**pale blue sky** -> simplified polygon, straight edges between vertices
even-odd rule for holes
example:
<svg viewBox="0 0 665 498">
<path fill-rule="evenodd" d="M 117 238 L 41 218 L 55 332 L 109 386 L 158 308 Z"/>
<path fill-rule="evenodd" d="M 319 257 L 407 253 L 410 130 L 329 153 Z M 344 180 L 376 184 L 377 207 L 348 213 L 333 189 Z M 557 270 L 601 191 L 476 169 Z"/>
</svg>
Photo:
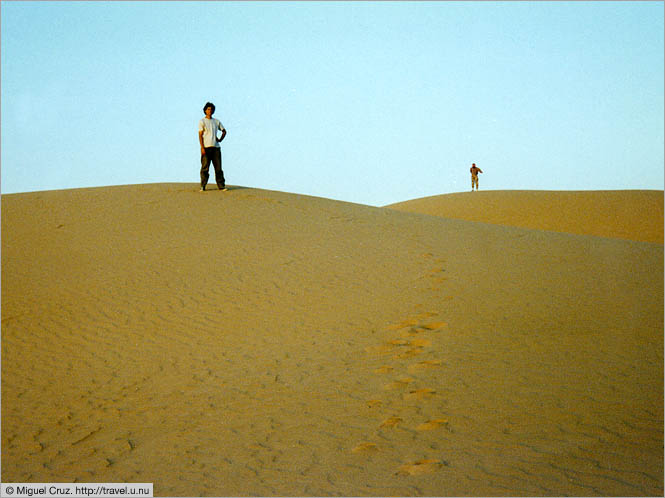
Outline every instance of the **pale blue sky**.
<svg viewBox="0 0 665 498">
<path fill-rule="evenodd" d="M 1 2 L 2 118 L 2 193 L 124 184 L 164 182 L 198 182 L 200 164 L 197 128 L 204 102 L 211 100 L 229 133 L 222 148 L 224 170 L 229 184 L 293 192 L 378 206 L 418 197 L 470 190 L 469 167 L 473 161 L 481 168 L 480 189 L 596 190 L 601 189 L 663 189 L 664 161 L 663 2 Z"/>
</svg>

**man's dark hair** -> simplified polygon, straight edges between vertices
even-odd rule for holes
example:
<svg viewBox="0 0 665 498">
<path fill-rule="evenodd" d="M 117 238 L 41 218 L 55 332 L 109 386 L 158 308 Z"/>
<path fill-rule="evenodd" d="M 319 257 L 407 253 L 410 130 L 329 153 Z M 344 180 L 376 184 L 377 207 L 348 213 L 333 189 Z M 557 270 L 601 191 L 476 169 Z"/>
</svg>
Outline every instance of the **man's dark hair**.
<svg viewBox="0 0 665 498">
<path fill-rule="evenodd" d="M 205 114 L 205 110 L 209 107 L 213 108 L 212 109 L 212 113 L 214 114 L 215 110 L 215 105 L 213 103 L 209 102 L 207 102 L 204 106 L 203 110 Z"/>
</svg>

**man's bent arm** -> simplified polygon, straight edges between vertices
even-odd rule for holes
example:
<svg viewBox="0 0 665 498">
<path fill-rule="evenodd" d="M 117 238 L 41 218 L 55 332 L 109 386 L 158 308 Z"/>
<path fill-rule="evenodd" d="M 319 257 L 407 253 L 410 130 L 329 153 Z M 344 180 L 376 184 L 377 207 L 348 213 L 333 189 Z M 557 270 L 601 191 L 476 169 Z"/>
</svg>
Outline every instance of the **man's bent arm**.
<svg viewBox="0 0 665 498">
<path fill-rule="evenodd" d="M 205 153 L 205 149 L 203 141 L 203 131 L 199 131 L 199 140 L 201 148 L 201 153 L 203 154 Z"/>
</svg>

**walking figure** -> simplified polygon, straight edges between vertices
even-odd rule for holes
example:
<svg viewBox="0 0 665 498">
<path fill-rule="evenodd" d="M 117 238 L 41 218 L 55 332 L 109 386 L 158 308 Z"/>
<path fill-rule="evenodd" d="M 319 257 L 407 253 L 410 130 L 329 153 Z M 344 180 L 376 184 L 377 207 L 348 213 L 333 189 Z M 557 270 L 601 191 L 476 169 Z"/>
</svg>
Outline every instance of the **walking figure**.
<svg viewBox="0 0 665 498">
<path fill-rule="evenodd" d="M 476 192 L 478 189 L 478 173 L 484 173 L 481 169 L 477 167 L 475 163 L 473 163 L 471 168 L 470 168 L 472 187 L 472 192 L 474 189 L 474 184 L 475 186 Z"/>
</svg>

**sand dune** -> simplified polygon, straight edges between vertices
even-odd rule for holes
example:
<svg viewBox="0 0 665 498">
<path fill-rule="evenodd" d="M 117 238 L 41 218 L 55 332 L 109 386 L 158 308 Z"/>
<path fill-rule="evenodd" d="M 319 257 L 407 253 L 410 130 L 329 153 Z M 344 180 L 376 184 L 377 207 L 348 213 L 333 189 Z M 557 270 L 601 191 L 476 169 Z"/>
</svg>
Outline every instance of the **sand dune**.
<svg viewBox="0 0 665 498">
<path fill-rule="evenodd" d="M 464 220 L 561 232 L 619 238 L 663 244 L 663 191 L 626 190 L 622 191 L 480 191 L 441 195 L 407 201 L 387 206 L 398 210 Z"/>
<path fill-rule="evenodd" d="M 244 187 L 199 193 L 195 184 L 159 184 L 2 195 L 2 482 L 153 482 L 156 496 L 224 496 L 619 495 L 663 495 L 663 245 L 469 222 Z"/>
</svg>

